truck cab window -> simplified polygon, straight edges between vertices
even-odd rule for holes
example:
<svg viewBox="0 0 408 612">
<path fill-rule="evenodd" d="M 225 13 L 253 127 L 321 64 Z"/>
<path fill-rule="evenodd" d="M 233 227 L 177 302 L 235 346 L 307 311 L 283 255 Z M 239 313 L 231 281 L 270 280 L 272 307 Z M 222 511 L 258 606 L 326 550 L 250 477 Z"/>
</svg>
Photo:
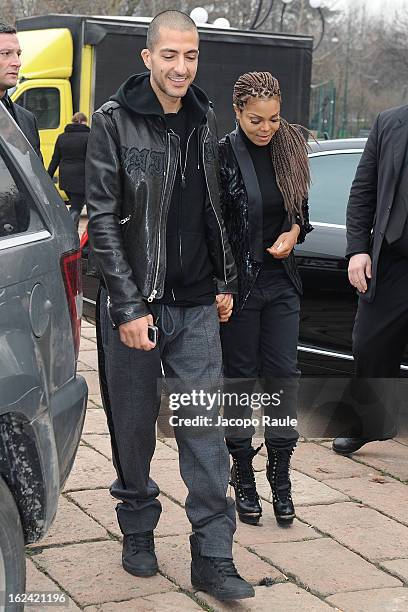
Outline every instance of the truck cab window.
<svg viewBox="0 0 408 612">
<path fill-rule="evenodd" d="M 19 189 L 10 172 L 5 164 L 4 160 L 0 156 L 0 240 L 13 235 L 29 232 L 36 232 L 45 229 L 44 223 L 35 207 L 33 202 L 26 197 L 23 190 Z"/>
<path fill-rule="evenodd" d="M 54 129 L 59 127 L 60 123 L 60 91 L 56 88 L 41 88 L 26 89 L 16 101 L 16 103 L 30 111 L 35 115 L 39 129 Z"/>
</svg>

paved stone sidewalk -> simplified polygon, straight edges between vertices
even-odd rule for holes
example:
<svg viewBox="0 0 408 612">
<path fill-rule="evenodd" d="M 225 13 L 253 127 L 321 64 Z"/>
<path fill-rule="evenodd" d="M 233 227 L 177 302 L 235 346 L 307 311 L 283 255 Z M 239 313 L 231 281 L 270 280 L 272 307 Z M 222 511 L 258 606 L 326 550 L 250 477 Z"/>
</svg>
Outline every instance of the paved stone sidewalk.
<svg viewBox="0 0 408 612">
<path fill-rule="evenodd" d="M 297 518 L 291 528 L 279 528 L 274 518 L 265 472 L 266 454 L 256 456 L 257 481 L 263 500 L 263 526 L 251 527 L 238 522 L 234 548 L 235 561 L 241 573 L 256 586 L 255 599 L 223 605 L 203 593 L 194 593 L 189 578 L 189 525 L 183 509 L 186 489 L 179 475 L 176 446 L 173 439 L 158 440 L 151 473 L 160 486 L 163 512 L 157 531 L 156 545 L 160 569 L 160 575 L 146 579 L 132 577 L 121 569 L 121 537 L 115 518 L 115 502 L 107 490 L 114 476 L 108 432 L 99 394 L 94 327 L 85 322 L 82 328 L 82 341 L 78 369 L 88 382 L 89 400 L 85 425 L 75 465 L 62 495 L 56 520 L 49 534 L 42 542 L 27 548 L 27 591 L 63 591 L 69 598 L 69 608 L 50 608 L 56 610 L 85 610 L 89 612 L 134 611 L 178 612 L 235 610 L 240 611 L 316 612 L 335 609 L 347 612 L 408 612 L 408 439 L 375 443 L 350 458 L 335 456 L 327 441 L 303 441 L 295 452 L 292 471 Z"/>
</svg>

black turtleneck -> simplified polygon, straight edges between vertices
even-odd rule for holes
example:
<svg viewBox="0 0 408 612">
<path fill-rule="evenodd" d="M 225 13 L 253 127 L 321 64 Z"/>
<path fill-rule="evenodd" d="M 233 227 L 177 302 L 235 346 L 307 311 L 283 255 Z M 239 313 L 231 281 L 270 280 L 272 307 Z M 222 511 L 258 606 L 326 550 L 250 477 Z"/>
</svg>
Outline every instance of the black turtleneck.
<svg viewBox="0 0 408 612">
<path fill-rule="evenodd" d="M 263 246 L 264 252 L 263 265 L 263 269 L 274 269 L 282 266 L 282 260 L 276 259 L 265 250 L 272 246 L 280 234 L 285 218 L 286 212 L 284 206 L 284 200 L 277 184 L 275 170 L 272 161 L 269 145 L 261 146 L 256 145 L 249 139 L 241 128 L 239 128 L 244 142 L 251 157 L 257 177 L 262 198 L 263 208 Z"/>
</svg>

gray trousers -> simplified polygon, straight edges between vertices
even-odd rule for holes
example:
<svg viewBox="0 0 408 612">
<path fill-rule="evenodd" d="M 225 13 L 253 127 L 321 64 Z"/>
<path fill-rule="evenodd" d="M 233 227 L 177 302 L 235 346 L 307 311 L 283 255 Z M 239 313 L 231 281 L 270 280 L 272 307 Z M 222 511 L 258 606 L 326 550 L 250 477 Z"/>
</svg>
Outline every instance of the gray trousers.
<svg viewBox="0 0 408 612">
<path fill-rule="evenodd" d="M 118 329 L 113 329 L 106 308 L 107 292 L 101 287 L 99 299 L 98 345 L 101 384 L 111 437 L 114 463 L 117 477 L 110 490 L 112 495 L 121 501 L 117 508 L 117 517 L 122 533 L 127 534 L 154 530 L 160 517 L 159 487 L 148 474 L 156 443 L 155 427 L 159 412 L 162 386 L 162 367 L 165 375 L 166 390 L 171 393 L 205 389 L 220 389 L 222 377 L 222 361 L 216 305 L 185 308 L 181 307 L 152 305 L 152 313 L 159 330 L 159 342 L 155 349 L 147 351 L 128 348 L 120 341 Z M 229 474 L 229 460 L 222 427 L 180 427 L 173 427 L 179 452 L 180 473 L 188 490 L 185 506 L 187 515 L 198 538 L 201 555 L 232 558 L 232 535 L 235 530 L 235 508 L 233 500 L 227 497 Z M 218 408 L 208 412 L 205 407 L 189 405 L 177 410 L 177 417 L 210 416 L 215 424 Z"/>
</svg>

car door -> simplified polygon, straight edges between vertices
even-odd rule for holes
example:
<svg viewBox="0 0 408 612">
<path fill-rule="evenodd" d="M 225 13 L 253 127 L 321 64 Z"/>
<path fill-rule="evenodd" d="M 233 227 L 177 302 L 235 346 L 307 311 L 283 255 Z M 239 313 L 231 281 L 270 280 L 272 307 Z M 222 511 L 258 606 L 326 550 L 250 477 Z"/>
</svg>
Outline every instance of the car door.
<svg viewBox="0 0 408 612">
<path fill-rule="evenodd" d="M 11 158 L 6 156 L 4 149 L 0 149 L 0 290 L 1 294 L 0 313 L 0 413 L 19 408 L 26 418 L 31 420 L 39 410 L 47 395 L 44 383 L 45 373 L 36 357 L 42 352 L 38 344 L 48 328 L 49 316 L 47 309 L 48 294 L 46 276 L 52 265 L 52 257 L 48 262 L 39 253 L 38 245 L 51 240 L 51 233 L 44 220 L 27 195 L 15 175 Z"/>
<path fill-rule="evenodd" d="M 62 202 L 48 199 L 49 192 L 55 198 L 55 192 L 38 158 L 8 113 L 0 109 L 0 349 L 0 415 L 11 409 L 18 410 L 25 419 L 31 420 L 48 407 L 55 390 L 75 374 L 75 358 L 68 310 L 60 267 L 60 256 L 65 243 L 74 245 L 75 230 L 70 227 L 62 235 L 62 228 L 57 227 L 59 210 L 52 210 L 50 202 L 57 208 L 65 207 Z M 60 347 L 64 347 L 64 351 L 56 351 Z"/>
<path fill-rule="evenodd" d="M 350 189 L 362 151 L 361 149 L 340 149 L 310 153 L 310 160 L 312 183 L 309 196 L 310 220 L 315 229 L 308 234 L 304 243 L 296 247 L 296 257 L 303 284 L 304 292 L 301 302 L 301 315 L 299 349 L 299 363 L 304 374 L 328 373 L 332 375 L 349 372 L 352 368 L 351 343 L 351 336 L 357 301 L 355 290 L 349 285 L 347 277 L 347 261 L 344 256 L 346 247 L 345 224 L 346 210 Z"/>
</svg>

